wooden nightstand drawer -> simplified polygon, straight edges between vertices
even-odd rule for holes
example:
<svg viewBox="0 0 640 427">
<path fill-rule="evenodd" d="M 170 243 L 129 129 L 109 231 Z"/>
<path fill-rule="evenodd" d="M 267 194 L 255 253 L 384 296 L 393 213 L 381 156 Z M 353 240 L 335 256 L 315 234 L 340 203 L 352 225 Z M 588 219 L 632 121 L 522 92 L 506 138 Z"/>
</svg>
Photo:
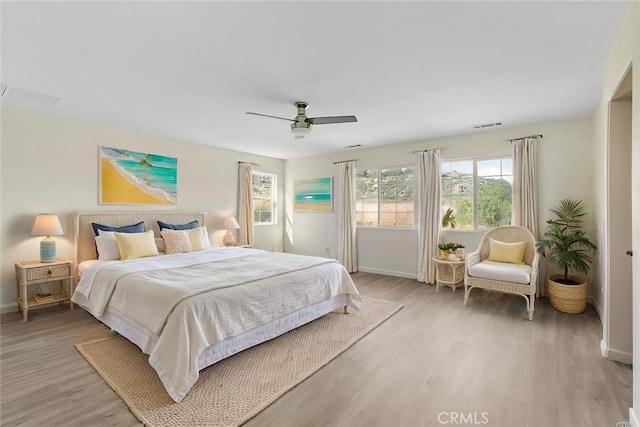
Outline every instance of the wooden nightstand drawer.
<svg viewBox="0 0 640 427">
<path fill-rule="evenodd" d="M 32 268 L 26 269 L 26 278 L 29 282 L 38 280 L 54 280 L 60 278 L 65 278 L 71 276 L 71 271 L 69 263 L 64 265 L 55 265 L 43 267 Z"/>
</svg>

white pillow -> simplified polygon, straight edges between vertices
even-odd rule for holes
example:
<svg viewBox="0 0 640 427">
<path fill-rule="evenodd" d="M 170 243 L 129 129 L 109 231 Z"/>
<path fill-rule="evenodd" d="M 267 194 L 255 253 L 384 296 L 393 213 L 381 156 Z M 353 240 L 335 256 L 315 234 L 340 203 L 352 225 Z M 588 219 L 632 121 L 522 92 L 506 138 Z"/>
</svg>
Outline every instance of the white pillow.
<svg viewBox="0 0 640 427">
<path fill-rule="evenodd" d="M 165 251 L 165 246 L 164 241 L 161 237 L 159 237 L 154 238 L 157 249 L 159 253 Z"/>
<path fill-rule="evenodd" d="M 191 251 L 191 244 L 189 236 L 189 230 L 178 230 L 164 229 L 161 231 L 161 235 L 164 240 L 166 254 L 183 253 L 187 253 Z"/>
<path fill-rule="evenodd" d="M 121 257 L 120 253 L 114 233 L 111 233 L 111 236 L 105 235 L 100 235 L 95 237 L 96 247 L 98 255 L 98 260 L 103 261 L 115 260 L 119 260 Z"/>
<path fill-rule="evenodd" d="M 209 238 L 208 231 L 206 226 L 201 226 L 203 227 L 199 227 L 202 229 L 203 239 L 203 245 L 205 249 L 211 247 L 211 244 Z"/>
</svg>

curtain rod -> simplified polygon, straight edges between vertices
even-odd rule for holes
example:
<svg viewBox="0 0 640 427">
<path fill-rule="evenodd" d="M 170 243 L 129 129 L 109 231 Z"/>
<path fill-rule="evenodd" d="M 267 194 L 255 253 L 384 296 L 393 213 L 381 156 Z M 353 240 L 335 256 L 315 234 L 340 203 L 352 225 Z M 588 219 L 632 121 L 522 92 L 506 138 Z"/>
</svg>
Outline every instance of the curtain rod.
<svg viewBox="0 0 640 427">
<path fill-rule="evenodd" d="M 239 161 L 236 163 L 241 164 L 249 164 L 258 166 L 258 164 L 257 163 L 249 162 Z"/>
<path fill-rule="evenodd" d="M 344 163 L 352 161 L 356 161 L 356 159 L 352 159 L 350 160 L 346 160 L 333 162 L 333 164 L 337 164 Z"/>
<path fill-rule="evenodd" d="M 512 142 L 517 140 L 521 140 L 527 138 L 543 138 L 543 136 L 542 134 L 539 134 L 535 135 L 531 135 L 517 138 L 509 139 L 508 141 Z"/>
<path fill-rule="evenodd" d="M 415 150 L 411 152 L 413 153 L 425 152 L 433 150 L 438 150 L 442 149 L 439 147 L 435 147 L 437 148 L 433 148 L 422 150 Z"/>
</svg>

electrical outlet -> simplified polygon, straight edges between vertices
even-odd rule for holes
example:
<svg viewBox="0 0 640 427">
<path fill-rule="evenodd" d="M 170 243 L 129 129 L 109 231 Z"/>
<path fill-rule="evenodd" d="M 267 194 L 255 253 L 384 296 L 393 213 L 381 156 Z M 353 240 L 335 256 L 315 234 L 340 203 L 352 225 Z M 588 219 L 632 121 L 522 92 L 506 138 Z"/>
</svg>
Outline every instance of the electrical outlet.
<svg viewBox="0 0 640 427">
<path fill-rule="evenodd" d="M 326 246 L 328 247 L 325 247 L 325 254 L 328 254 L 326 255 L 330 254 L 330 247 Z"/>
</svg>

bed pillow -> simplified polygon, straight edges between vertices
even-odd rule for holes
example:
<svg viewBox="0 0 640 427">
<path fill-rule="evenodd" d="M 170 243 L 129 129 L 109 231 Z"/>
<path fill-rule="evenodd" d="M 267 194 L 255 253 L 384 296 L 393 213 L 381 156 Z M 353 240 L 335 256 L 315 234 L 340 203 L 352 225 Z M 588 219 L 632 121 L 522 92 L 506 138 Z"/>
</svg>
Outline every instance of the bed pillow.
<svg viewBox="0 0 640 427">
<path fill-rule="evenodd" d="M 206 248 L 204 239 L 205 231 L 204 227 L 199 227 L 187 231 L 191 247 L 191 251 L 200 251 Z"/>
<path fill-rule="evenodd" d="M 114 233 L 110 236 L 100 235 L 95 237 L 95 240 L 98 258 L 99 261 L 120 260 L 120 253 Z"/>
<path fill-rule="evenodd" d="M 166 254 L 185 253 L 191 252 L 190 230 L 180 230 L 164 229 L 161 231 L 161 235 L 164 241 Z"/>
<path fill-rule="evenodd" d="M 210 241 L 208 233 L 207 226 L 202 226 L 203 245 L 205 249 L 211 247 Z"/>
<path fill-rule="evenodd" d="M 197 220 L 195 220 L 191 222 L 183 224 L 169 224 L 158 220 L 157 223 L 161 232 L 163 229 L 178 230 L 187 230 L 196 228 L 200 225 L 199 224 Z"/>
<path fill-rule="evenodd" d="M 524 254 L 526 247 L 526 242 L 507 243 L 495 240 L 490 238 L 490 247 L 488 260 L 492 261 L 516 264 L 524 264 Z"/>
<path fill-rule="evenodd" d="M 158 256 L 158 251 L 155 242 L 153 229 L 143 233 L 126 233 L 116 232 L 115 236 L 122 260 L 132 259 L 153 256 Z"/>
<path fill-rule="evenodd" d="M 92 223 L 92 227 L 96 236 L 100 235 L 99 234 L 99 230 L 114 232 L 127 233 L 141 233 L 145 232 L 145 227 L 143 221 L 135 224 L 117 227 L 110 226 L 96 223 Z"/>
<path fill-rule="evenodd" d="M 161 253 L 165 252 L 165 246 L 164 241 L 162 237 L 155 237 L 154 239 L 158 252 Z"/>
</svg>

